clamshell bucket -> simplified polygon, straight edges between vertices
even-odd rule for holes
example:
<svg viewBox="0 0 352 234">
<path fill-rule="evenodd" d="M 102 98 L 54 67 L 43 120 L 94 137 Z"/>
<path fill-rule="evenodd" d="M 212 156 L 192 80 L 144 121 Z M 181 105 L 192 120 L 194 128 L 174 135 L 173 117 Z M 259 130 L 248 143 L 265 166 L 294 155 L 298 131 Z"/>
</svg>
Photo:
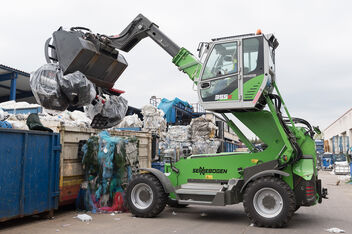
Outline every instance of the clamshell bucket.
<svg viewBox="0 0 352 234">
<path fill-rule="evenodd" d="M 110 89 L 126 68 L 128 65 L 124 57 L 115 49 L 105 47 L 98 39 L 88 32 L 89 33 L 84 33 L 80 30 L 76 30 L 76 27 L 75 30 L 67 31 L 60 29 L 53 33 L 52 44 L 50 44 L 51 38 L 48 39 L 45 46 L 45 54 L 48 63 L 53 62 L 57 62 L 64 73 L 64 75 L 78 71 L 82 72 L 86 77 L 99 87 Z"/>
</svg>

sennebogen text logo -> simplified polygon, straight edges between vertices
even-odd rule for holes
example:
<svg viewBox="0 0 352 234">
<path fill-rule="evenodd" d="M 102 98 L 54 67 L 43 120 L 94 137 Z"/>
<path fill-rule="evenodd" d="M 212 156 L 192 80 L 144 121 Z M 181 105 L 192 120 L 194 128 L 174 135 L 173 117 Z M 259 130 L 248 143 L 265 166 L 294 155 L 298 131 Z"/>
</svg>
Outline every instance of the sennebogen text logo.
<svg viewBox="0 0 352 234">
<path fill-rule="evenodd" d="M 204 175 L 209 173 L 210 174 L 223 174 L 227 173 L 227 169 L 210 169 L 203 167 L 198 167 L 200 168 L 195 168 L 193 169 L 193 173 L 199 173 L 200 175 Z"/>
</svg>

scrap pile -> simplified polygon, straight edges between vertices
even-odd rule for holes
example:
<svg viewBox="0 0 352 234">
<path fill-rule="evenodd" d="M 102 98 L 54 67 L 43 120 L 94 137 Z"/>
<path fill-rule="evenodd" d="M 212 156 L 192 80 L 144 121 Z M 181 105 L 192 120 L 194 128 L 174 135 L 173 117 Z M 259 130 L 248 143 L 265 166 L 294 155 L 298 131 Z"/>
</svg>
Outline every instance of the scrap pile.
<svg viewBox="0 0 352 234">
<path fill-rule="evenodd" d="M 102 131 L 99 135 L 90 137 L 84 146 L 82 147 L 83 155 L 82 163 L 85 174 L 86 180 L 82 185 L 78 201 L 80 201 L 78 205 L 80 209 L 87 210 L 94 212 L 99 211 L 103 212 L 122 211 L 126 210 L 124 203 L 124 189 L 132 174 L 138 166 L 138 140 L 134 137 L 111 137 L 107 131 Z"/>
<path fill-rule="evenodd" d="M 165 155 L 176 156 L 177 160 L 180 157 L 186 156 L 184 151 L 187 151 L 187 149 L 191 149 L 192 145 L 191 138 L 191 127 L 189 126 L 170 126 L 168 130 L 164 139 L 160 142 L 159 143 L 159 148 L 163 153 Z"/>
<path fill-rule="evenodd" d="M 211 154 L 216 153 L 219 146 L 220 146 L 220 142 L 215 139 L 215 135 L 217 128 L 210 118 L 209 120 L 205 115 L 200 117 L 192 120 L 190 125 L 184 126 L 170 126 L 166 134 L 165 139 L 160 142 L 159 147 L 164 154 L 170 154 L 173 152 L 177 155 L 176 158 L 186 156 L 187 149 L 191 149 L 192 154 Z"/>
<path fill-rule="evenodd" d="M 214 139 L 217 128 L 215 124 L 210 119 L 205 116 L 200 117 L 192 120 L 190 126 L 191 126 L 192 140 L 192 153 L 195 154 L 212 154 L 216 153 L 217 150 L 220 145 L 220 142 Z"/>
<path fill-rule="evenodd" d="M 134 115 L 125 116 L 122 120 L 117 126 L 117 128 L 142 128 L 143 124 L 143 123 L 138 117 L 136 114 L 132 114 Z"/>
<path fill-rule="evenodd" d="M 163 137 L 163 133 L 166 132 L 166 126 L 167 128 L 166 122 L 164 118 L 164 112 L 151 105 L 147 105 L 142 108 L 143 119 L 144 127 L 143 125 L 143 130 L 149 132 L 156 133 L 161 137 Z"/>
</svg>

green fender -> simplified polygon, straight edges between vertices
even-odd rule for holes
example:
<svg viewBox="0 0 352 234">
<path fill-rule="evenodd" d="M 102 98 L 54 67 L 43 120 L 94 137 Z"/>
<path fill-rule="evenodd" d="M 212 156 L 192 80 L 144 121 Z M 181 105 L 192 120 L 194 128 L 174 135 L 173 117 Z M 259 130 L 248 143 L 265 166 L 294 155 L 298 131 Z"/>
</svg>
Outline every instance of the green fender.
<svg viewBox="0 0 352 234">
<path fill-rule="evenodd" d="M 262 171 L 252 176 L 246 181 L 245 182 L 240 191 L 242 193 L 243 191 L 249 183 L 250 182 L 258 178 L 269 175 L 279 175 L 284 176 L 286 177 L 290 175 L 289 173 L 278 170 L 264 170 L 266 171 Z"/>
<path fill-rule="evenodd" d="M 154 175 L 159 180 L 162 185 L 164 189 L 165 193 L 175 193 L 175 190 L 168 177 L 162 172 L 154 168 L 141 168 L 137 170 L 140 171 L 146 171 Z"/>
</svg>

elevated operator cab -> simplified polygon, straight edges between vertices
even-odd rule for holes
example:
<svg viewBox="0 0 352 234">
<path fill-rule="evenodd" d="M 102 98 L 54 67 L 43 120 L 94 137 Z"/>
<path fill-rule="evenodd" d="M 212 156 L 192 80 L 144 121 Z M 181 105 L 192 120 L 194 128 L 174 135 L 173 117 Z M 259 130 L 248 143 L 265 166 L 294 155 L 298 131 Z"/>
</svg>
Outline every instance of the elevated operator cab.
<svg viewBox="0 0 352 234">
<path fill-rule="evenodd" d="M 273 88 L 272 83 L 275 79 L 275 50 L 279 44 L 273 34 L 263 35 L 248 34 L 244 35 L 224 38 L 214 39 L 209 43 L 202 43 L 200 46 L 202 57 L 205 58 L 198 85 L 198 93 L 201 104 L 205 109 L 217 112 L 226 112 L 242 110 L 259 110 L 263 109 L 265 105 L 265 101 L 262 97 L 263 92 L 271 92 Z"/>
</svg>

